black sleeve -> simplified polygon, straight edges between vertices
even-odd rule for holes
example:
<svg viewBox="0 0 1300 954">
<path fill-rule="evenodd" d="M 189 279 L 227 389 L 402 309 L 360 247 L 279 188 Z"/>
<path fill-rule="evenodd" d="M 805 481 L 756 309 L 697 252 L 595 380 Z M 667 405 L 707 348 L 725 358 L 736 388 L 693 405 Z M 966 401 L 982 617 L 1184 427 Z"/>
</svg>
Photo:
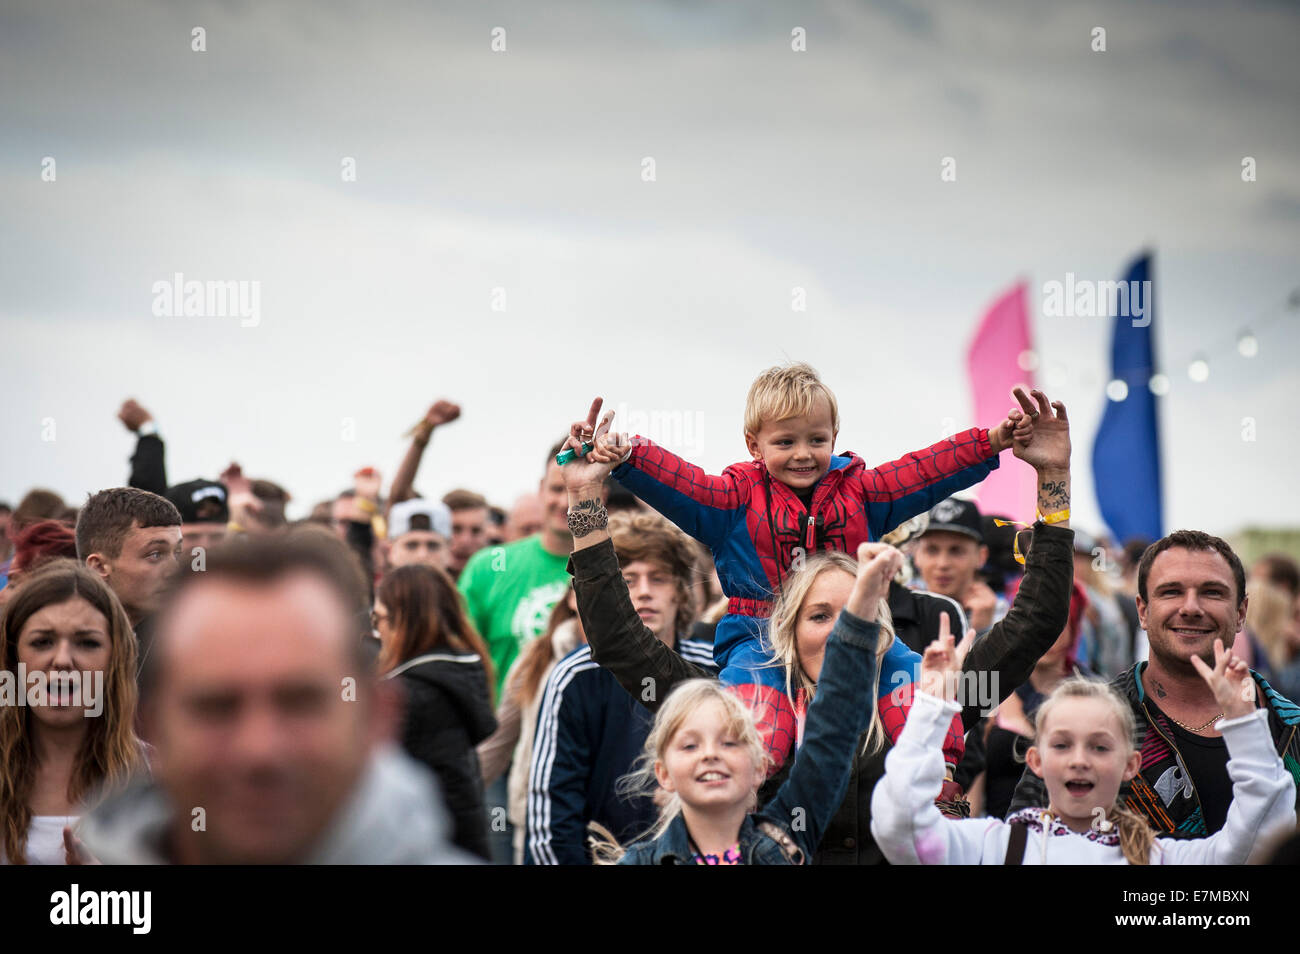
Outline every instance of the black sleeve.
<svg viewBox="0 0 1300 954">
<path fill-rule="evenodd" d="M 139 436 L 136 449 L 131 458 L 131 472 L 129 477 L 128 486 L 164 496 L 168 485 L 165 466 L 164 441 L 155 434 Z"/>
<path fill-rule="evenodd" d="M 987 760 L 984 735 L 984 724 L 982 720 L 974 725 L 966 735 L 964 755 L 954 771 L 954 781 L 967 793 L 978 776 L 985 769 Z"/>
<path fill-rule="evenodd" d="M 984 711 L 993 708 L 1027 680 L 1037 662 L 1061 635 L 1067 623 L 1073 574 L 1073 533 L 1071 529 L 1048 525 L 1041 522 L 1034 524 L 1032 541 L 1026 559 L 1026 571 L 1009 612 L 986 633 L 975 640 L 963 667 L 964 672 L 988 672 L 991 694 L 997 698 L 970 698 L 962 711 L 963 726 L 969 729 L 976 726 Z"/>
<path fill-rule="evenodd" d="M 413 687 L 408 683 L 409 702 L 402 742 L 408 753 L 436 772 L 450 814 L 454 821 L 455 841 L 458 846 L 483 858 L 490 858 L 485 801 L 476 755 L 457 711 L 442 692 L 429 685 Z"/>
<path fill-rule="evenodd" d="M 593 660 L 613 674 L 624 689 L 651 711 L 655 711 L 676 685 L 691 678 L 716 678 L 713 672 L 688 661 L 658 639 L 642 621 L 633 606 L 611 541 L 607 540 L 595 546 L 573 551 L 568 568 L 573 576 L 578 608 Z"/>
</svg>

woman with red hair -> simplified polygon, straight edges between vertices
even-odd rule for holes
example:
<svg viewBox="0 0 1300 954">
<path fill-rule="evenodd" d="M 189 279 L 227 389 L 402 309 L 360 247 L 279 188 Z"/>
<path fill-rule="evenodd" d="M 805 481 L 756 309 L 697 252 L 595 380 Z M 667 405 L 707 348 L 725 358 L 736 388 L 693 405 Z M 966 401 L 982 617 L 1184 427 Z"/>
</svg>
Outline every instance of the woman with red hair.
<svg viewBox="0 0 1300 954">
<path fill-rule="evenodd" d="M 6 586 L 0 590 L 0 607 L 4 606 L 13 596 L 23 576 L 31 574 L 44 565 L 58 558 L 77 559 L 74 530 L 62 522 L 51 520 L 43 520 L 25 527 L 14 540 L 14 554 L 10 565 Z"/>
</svg>

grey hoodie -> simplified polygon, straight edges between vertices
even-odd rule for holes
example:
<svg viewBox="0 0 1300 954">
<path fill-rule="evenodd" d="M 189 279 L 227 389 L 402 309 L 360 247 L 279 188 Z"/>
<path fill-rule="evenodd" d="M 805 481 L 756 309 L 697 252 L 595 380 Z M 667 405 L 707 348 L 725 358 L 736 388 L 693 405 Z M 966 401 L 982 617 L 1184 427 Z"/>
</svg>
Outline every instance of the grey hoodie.
<svg viewBox="0 0 1300 954">
<path fill-rule="evenodd" d="M 429 771 L 392 745 L 375 751 L 356 788 L 335 819 L 301 863 L 310 864 L 474 864 L 477 860 L 452 846 L 446 836 L 447 827 L 436 780 Z M 82 818 L 78 834 L 90 854 L 105 864 L 170 864 L 163 853 L 164 835 L 173 814 L 163 790 L 147 777 L 141 777 L 117 794 L 106 799 Z"/>
</svg>

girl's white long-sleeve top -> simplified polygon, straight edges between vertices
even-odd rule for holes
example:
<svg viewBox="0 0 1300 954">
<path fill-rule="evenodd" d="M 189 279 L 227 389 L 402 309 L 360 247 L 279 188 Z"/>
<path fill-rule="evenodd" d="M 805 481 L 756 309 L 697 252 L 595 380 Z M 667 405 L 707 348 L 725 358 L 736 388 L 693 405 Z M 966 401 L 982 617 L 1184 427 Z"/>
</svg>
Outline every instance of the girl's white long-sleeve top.
<svg viewBox="0 0 1300 954">
<path fill-rule="evenodd" d="M 885 857 L 893 864 L 1004 864 L 1012 826 L 1002 820 L 986 818 L 953 820 L 943 817 L 934 803 L 945 777 L 942 742 L 958 705 L 917 692 L 905 727 L 885 762 L 886 773 L 873 792 L 871 830 Z M 1279 757 L 1268 729 L 1266 709 L 1261 708 L 1246 716 L 1219 721 L 1216 726 L 1225 740 L 1229 756 L 1227 769 L 1233 784 L 1233 797 L 1223 829 L 1209 837 L 1192 840 L 1158 838 L 1152 848 L 1151 864 L 1244 864 L 1256 846 L 1296 824 L 1295 783 Z M 1075 833 L 1054 817 L 1043 818 L 1032 809 L 1016 815 L 1030 823 L 1024 864 L 1125 864 L 1116 832 Z"/>
</svg>

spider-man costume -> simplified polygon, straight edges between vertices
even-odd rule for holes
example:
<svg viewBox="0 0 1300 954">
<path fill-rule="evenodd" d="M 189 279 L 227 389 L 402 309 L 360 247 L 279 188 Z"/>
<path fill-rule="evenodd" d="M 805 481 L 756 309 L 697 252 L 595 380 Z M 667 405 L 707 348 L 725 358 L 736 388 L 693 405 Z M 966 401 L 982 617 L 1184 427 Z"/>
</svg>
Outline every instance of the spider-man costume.
<svg viewBox="0 0 1300 954">
<path fill-rule="evenodd" d="M 860 543 L 876 539 L 945 498 L 982 480 L 998 465 L 985 428 L 974 428 L 871 470 L 854 453 L 831 457 L 829 469 L 816 485 L 808 508 L 789 486 L 771 478 L 763 462 L 750 461 L 734 464 L 715 477 L 640 436 L 633 438 L 630 456 L 611 473 L 618 482 L 711 550 L 724 593 L 729 597 L 728 612 L 717 625 L 713 652 L 721 680 L 752 705 L 775 772 L 793 750 L 796 732 L 796 712 L 786 692 L 784 670 L 773 660 L 765 633 L 773 594 L 780 589 L 794 559 L 819 550 L 839 550 L 855 556 Z M 881 662 L 878 704 L 885 730 L 893 741 L 904 724 L 921 658 L 897 640 Z M 943 750 L 950 764 L 956 764 L 964 750 L 961 723 L 956 717 Z"/>
</svg>

